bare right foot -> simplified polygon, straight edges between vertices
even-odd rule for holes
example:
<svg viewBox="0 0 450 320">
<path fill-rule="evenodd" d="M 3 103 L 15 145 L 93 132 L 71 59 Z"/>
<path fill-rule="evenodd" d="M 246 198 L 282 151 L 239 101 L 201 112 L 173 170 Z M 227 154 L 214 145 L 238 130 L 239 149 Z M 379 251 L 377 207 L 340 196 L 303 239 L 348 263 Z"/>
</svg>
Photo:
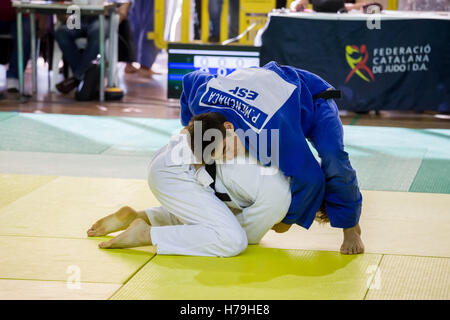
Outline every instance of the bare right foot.
<svg viewBox="0 0 450 320">
<path fill-rule="evenodd" d="M 99 220 L 86 232 L 89 237 L 95 237 L 104 236 L 110 233 L 118 231 L 125 230 L 138 216 L 136 211 L 129 207 L 122 207 L 118 211 Z"/>
<path fill-rule="evenodd" d="M 129 248 L 150 245 L 152 244 L 151 238 L 150 227 L 143 219 L 138 218 L 131 223 L 127 230 L 123 232 L 116 237 L 108 241 L 99 244 L 99 248 L 108 249 L 125 248 Z"/>
<path fill-rule="evenodd" d="M 361 229 L 359 223 L 354 227 L 355 229 L 355 230 L 359 235 L 360 237 L 361 235 Z"/>
<path fill-rule="evenodd" d="M 359 224 L 352 228 L 344 229 L 343 228 L 344 240 L 341 246 L 340 251 L 342 254 L 350 254 L 348 255 L 364 253 L 365 248 L 361 238 L 361 229 L 359 225 Z"/>
</svg>

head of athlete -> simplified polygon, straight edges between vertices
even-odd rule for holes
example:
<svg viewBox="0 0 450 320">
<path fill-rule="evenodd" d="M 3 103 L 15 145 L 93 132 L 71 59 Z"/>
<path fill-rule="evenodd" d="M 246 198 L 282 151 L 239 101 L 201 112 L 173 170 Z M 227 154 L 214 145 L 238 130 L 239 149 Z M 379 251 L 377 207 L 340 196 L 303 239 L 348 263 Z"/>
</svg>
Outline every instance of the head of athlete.
<svg viewBox="0 0 450 320">
<path fill-rule="evenodd" d="M 185 129 L 189 135 L 189 141 L 191 149 L 197 161 L 203 164 L 209 164 L 218 159 L 233 159 L 237 154 L 239 149 L 238 144 L 240 144 L 237 136 L 234 131 L 234 127 L 232 123 L 228 121 L 222 113 L 212 112 L 208 112 L 193 117 Z"/>
</svg>

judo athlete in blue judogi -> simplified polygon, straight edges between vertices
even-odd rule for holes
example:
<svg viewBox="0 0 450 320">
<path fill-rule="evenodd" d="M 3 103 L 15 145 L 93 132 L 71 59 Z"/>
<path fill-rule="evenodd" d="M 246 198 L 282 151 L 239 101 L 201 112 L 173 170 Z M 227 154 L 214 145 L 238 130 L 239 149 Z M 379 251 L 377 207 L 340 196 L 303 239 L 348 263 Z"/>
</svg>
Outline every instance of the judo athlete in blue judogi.
<svg viewBox="0 0 450 320">
<path fill-rule="evenodd" d="M 183 92 L 181 98 L 181 121 L 184 126 L 188 125 L 192 117 L 204 113 L 217 112 L 223 114 L 233 126 L 236 133 L 249 152 L 263 164 L 276 166 L 290 179 L 292 199 L 288 212 L 282 222 L 273 228 L 278 232 L 285 232 L 294 223 L 308 229 L 313 222 L 319 209 L 323 204 L 331 226 L 344 229 L 344 241 L 341 247 L 341 252 L 351 254 L 363 252 L 364 248 L 360 235 L 359 219 L 361 212 L 362 198 L 358 185 L 356 174 L 350 163 L 348 155 L 344 150 L 342 124 L 339 118 L 337 106 L 329 93 L 335 92 L 333 87 L 318 76 L 307 71 L 287 66 L 281 66 L 273 61 L 260 68 L 249 68 L 237 70 L 225 77 L 213 75 L 200 71 L 189 73 L 183 79 Z M 318 153 L 321 163 L 316 160 L 306 140 L 309 140 Z M 245 133 L 250 131 L 256 134 L 256 141 L 245 137 Z M 261 150 L 261 140 L 267 140 L 266 150 Z M 277 129 L 276 137 L 270 132 Z M 278 153 L 274 160 L 272 153 Z"/>
</svg>

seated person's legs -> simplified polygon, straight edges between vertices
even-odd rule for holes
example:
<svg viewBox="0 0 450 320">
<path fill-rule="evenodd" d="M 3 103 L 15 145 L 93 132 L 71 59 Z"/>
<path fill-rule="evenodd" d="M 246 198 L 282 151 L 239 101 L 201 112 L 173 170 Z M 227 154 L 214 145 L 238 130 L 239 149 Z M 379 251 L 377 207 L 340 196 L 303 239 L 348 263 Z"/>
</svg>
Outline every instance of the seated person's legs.
<svg viewBox="0 0 450 320">
<path fill-rule="evenodd" d="M 80 63 L 76 71 L 76 76 L 82 79 L 85 73 L 91 64 L 92 61 L 95 60 L 100 51 L 99 46 L 99 37 L 100 23 L 98 19 L 89 22 L 87 26 L 87 46 L 84 51 L 81 57 Z M 105 33 L 105 40 L 108 35 L 109 25 L 108 21 L 105 19 L 104 27 Z"/>
<path fill-rule="evenodd" d="M 19 84 L 18 77 L 19 79 L 18 60 L 17 33 L 17 24 L 16 19 L 12 21 L 4 21 L 0 22 L 0 33 L 10 34 L 13 39 L 13 47 L 10 58 L 9 63 L 7 74 L 7 87 L 8 91 L 13 92 L 17 92 L 19 88 Z M 23 54 L 23 70 L 25 70 L 28 61 L 30 57 L 30 48 L 31 44 L 30 37 L 30 22 L 29 17 L 22 17 L 22 32 Z"/>
<path fill-rule="evenodd" d="M 99 52 L 99 23 L 98 18 L 89 17 L 82 20 L 80 29 L 70 29 L 64 24 L 56 30 L 55 37 L 73 73 L 73 78 L 68 79 L 57 85 L 57 89 L 63 93 L 68 93 L 76 87 L 83 79 L 85 73 L 93 60 L 95 60 Z M 81 53 L 75 42 L 78 38 L 82 38 L 87 37 L 87 45 L 83 52 Z M 108 33 L 108 24 L 105 20 L 105 39 Z"/>
<path fill-rule="evenodd" d="M 77 46 L 75 41 L 79 38 L 85 37 L 86 33 L 86 24 L 83 23 L 80 29 L 70 29 L 64 24 L 57 29 L 55 33 L 55 38 L 72 71 L 75 75 L 82 56 L 80 50 Z"/>
</svg>

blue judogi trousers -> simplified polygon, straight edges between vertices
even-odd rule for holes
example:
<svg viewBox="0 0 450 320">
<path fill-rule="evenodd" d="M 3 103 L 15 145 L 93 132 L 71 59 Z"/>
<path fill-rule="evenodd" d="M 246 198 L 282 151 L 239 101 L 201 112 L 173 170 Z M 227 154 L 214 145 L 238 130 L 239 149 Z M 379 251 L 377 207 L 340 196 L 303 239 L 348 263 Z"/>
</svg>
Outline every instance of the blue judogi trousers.
<svg viewBox="0 0 450 320">
<path fill-rule="evenodd" d="M 347 228 L 355 226 L 358 222 L 361 214 L 362 196 L 359 189 L 356 173 L 351 165 L 348 154 L 344 149 L 343 134 L 343 127 L 339 117 L 337 105 L 332 99 L 326 100 L 322 99 L 318 99 L 314 102 L 315 106 L 314 119 L 312 123 L 303 125 L 304 130 L 306 128 L 305 136 L 317 151 L 321 160 L 321 165 L 322 171 L 325 177 L 325 193 L 324 200 L 327 211 L 333 214 L 328 214 L 331 226 L 339 228 Z"/>
</svg>

